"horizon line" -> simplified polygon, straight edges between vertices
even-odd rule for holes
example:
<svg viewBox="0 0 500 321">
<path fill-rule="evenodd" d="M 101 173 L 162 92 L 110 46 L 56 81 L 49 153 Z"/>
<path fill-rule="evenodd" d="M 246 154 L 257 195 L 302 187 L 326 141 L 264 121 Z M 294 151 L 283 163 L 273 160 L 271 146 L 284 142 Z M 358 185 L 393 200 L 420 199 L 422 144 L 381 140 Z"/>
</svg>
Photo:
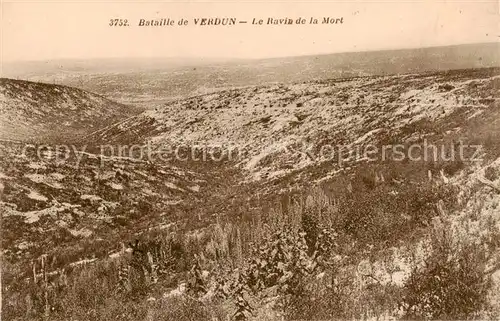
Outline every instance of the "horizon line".
<svg viewBox="0 0 500 321">
<path fill-rule="evenodd" d="M 235 57 L 213 56 L 150 56 L 112 57 L 108 56 L 87 58 L 81 57 L 65 57 L 52 59 L 28 60 L 9 60 L 1 62 L 1 65 L 21 63 L 36 63 L 56 61 L 86 61 L 109 60 L 141 60 L 174 59 L 187 59 L 214 60 L 239 61 L 252 61 L 278 59 L 291 58 L 332 55 L 339 54 L 362 53 L 371 52 L 396 51 L 426 49 L 452 47 L 468 46 L 473 45 L 500 45 L 500 38 L 499 40 L 490 42 L 478 42 L 438 45 L 431 45 L 419 47 L 384 47 L 376 49 L 363 49 L 355 51 L 348 50 L 346 51 L 322 52 L 306 54 L 273 56 L 261 57 Z"/>
</svg>

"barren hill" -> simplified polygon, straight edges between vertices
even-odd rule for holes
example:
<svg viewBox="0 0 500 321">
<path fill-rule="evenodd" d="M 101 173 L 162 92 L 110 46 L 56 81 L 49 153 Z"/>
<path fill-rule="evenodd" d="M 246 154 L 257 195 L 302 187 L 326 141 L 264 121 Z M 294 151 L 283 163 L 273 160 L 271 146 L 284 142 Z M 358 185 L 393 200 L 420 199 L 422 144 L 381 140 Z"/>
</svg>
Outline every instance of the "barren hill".
<svg viewBox="0 0 500 321">
<path fill-rule="evenodd" d="M 93 131 L 123 119 L 139 111 L 135 108 L 111 101 L 99 95 L 82 90 L 65 86 L 10 79 L 2 78 L 0 82 L 0 138 L 16 140 L 51 140 L 61 138 L 66 141 L 79 136 Z"/>
<path fill-rule="evenodd" d="M 498 89 L 500 69 L 484 69 L 388 76 L 364 77 L 278 85 L 256 86 L 224 91 L 171 102 L 96 132 L 90 137 L 90 141 L 123 144 L 139 143 L 150 144 L 158 150 L 173 146 L 206 146 L 231 151 L 234 163 L 244 171 L 248 181 L 267 179 L 279 180 L 308 168 L 330 162 L 330 168 L 334 171 L 338 169 L 335 163 L 339 156 L 336 149 L 341 149 L 343 166 L 360 161 L 351 152 L 368 144 L 379 145 L 383 142 L 394 141 L 405 143 L 420 139 L 427 134 L 421 128 L 437 126 L 431 133 L 446 130 L 459 130 L 467 124 L 498 107 Z M 322 179 L 326 172 L 313 179 Z"/>
</svg>

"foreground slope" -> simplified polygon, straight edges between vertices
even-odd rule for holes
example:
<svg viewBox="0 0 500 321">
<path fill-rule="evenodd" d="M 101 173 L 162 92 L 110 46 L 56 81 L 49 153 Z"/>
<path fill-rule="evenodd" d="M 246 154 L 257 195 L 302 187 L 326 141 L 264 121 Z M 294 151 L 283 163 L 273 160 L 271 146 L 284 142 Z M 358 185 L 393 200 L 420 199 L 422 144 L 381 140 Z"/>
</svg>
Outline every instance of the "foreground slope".
<svg viewBox="0 0 500 321">
<path fill-rule="evenodd" d="M 0 192 L 0 213 L 2 217 L 2 239 L 4 260 L 11 262 L 27 261 L 44 253 L 66 252 L 70 254 L 62 265 L 85 255 L 101 257 L 130 235 L 153 227 L 162 229 L 182 218 L 176 208 L 192 206 L 205 197 L 208 175 L 202 175 L 188 169 L 177 167 L 170 164 L 161 164 L 153 165 L 148 162 L 126 158 L 112 157 L 102 158 L 97 155 L 81 151 L 64 161 L 55 158 L 58 152 L 55 148 L 44 148 L 43 152 L 37 155 L 37 146 L 12 143 L 7 144 L 3 143 L 0 149 Z"/>
</svg>

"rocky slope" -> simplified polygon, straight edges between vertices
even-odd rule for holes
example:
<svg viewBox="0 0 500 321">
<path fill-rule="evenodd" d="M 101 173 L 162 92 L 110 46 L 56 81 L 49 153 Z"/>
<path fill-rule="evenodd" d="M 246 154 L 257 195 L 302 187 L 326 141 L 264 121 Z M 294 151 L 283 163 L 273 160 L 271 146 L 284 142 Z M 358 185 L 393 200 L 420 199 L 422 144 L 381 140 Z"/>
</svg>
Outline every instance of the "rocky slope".
<svg viewBox="0 0 500 321">
<path fill-rule="evenodd" d="M 36 141 L 45 140 L 52 141 L 59 138 L 60 141 L 65 141 L 93 131 L 123 119 L 138 112 L 138 109 L 111 101 L 99 95 L 74 88 L 58 85 L 33 82 L 2 78 L 0 82 L 0 139 L 23 140 L 31 140 Z"/>
<path fill-rule="evenodd" d="M 166 228 L 173 222 L 181 222 L 184 218 L 178 209 L 194 206 L 203 199 L 208 198 L 206 190 L 208 175 L 204 176 L 188 169 L 166 164 L 153 165 L 149 162 L 120 157 L 110 157 L 102 158 L 97 155 L 78 150 L 71 158 L 62 161 L 56 157 L 61 151 L 51 147 L 44 147 L 43 151 L 37 153 L 38 145 L 5 144 L 1 146 L 0 179 L 3 257 L 10 262 L 18 262 L 30 259 L 44 253 L 65 251 L 70 254 L 67 259 L 71 262 L 85 255 L 101 257 L 119 244 L 120 240 L 150 228 Z M 94 249 L 85 248 L 85 244 Z"/>
<path fill-rule="evenodd" d="M 312 179 L 322 179 L 343 167 L 347 167 L 362 160 L 363 156 L 355 153 L 370 144 L 378 146 L 382 143 L 405 144 L 422 140 L 427 135 L 440 134 L 444 131 L 460 132 L 467 123 L 485 117 L 498 108 L 500 69 L 461 70 L 446 72 L 343 79 L 284 85 L 257 86 L 219 92 L 171 102 L 93 133 L 88 140 L 114 144 L 150 144 L 153 149 L 160 151 L 176 146 L 205 146 L 222 149 L 245 174 L 247 182 L 263 180 L 281 180 L 317 166 L 331 169 L 332 173 L 322 172 L 314 177 L 302 177 L 301 182 Z M 342 154 L 341 165 L 338 160 Z"/>
</svg>

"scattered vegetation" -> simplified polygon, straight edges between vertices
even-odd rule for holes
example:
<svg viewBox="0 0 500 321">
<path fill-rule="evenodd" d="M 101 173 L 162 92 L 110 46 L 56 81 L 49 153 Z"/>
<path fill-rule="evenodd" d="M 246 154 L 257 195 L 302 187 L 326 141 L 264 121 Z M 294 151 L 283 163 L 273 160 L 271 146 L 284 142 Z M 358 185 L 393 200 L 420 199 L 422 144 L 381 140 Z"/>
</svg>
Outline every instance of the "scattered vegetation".
<svg viewBox="0 0 500 321">
<path fill-rule="evenodd" d="M 137 143 L 155 137 L 175 142 L 189 131 L 196 141 L 209 142 L 231 136 L 246 146 L 242 158 L 235 162 L 153 162 L 114 158 L 109 162 L 88 153 L 77 172 L 71 162 L 38 161 L 14 153 L 2 158 L 2 205 L 3 249 L 2 273 L 3 289 L 2 316 L 8 320 L 286 320 L 349 319 L 448 319 L 499 318 L 491 306 L 493 276 L 498 278 L 500 235 L 498 228 L 498 109 L 491 98 L 496 96 L 492 69 L 418 75 L 360 78 L 232 89 L 171 102 L 151 114 L 134 117 L 98 132 L 90 141 L 122 144 Z M 459 161 L 371 162 L 350 158 L 340 169 L 316 155 L 320 146 L 328 144 L 387 144 L 431 142 L 456 148 L 465 136 L 483 146 L 484 163 Z M 303 159 L 282 147 L 300 147 L 297 136 L 314 145 Z M 178 110 L 198 114 L 189 118 Z M 389 121 L 395 130 L 385 130 Z"/>
<path fill-rule="evenodd" d="M 451 221 L 443 217 L 443 207 L 452 210 L 455 192 L 447 185 L 434 182 L 423 182 L 417 187 L 399 189 L 399 194 L 390 196 L 386 184 L 366 185 L 360 177 L 353 180 L 354 193 L 347 192 L 346 197 L 333 199 L 319 189 L 303 197 L 291 197 L 290 205 L 272 208 L 267 214 L 249 222 L 233 223 L 221 220 L 203 231 L 185 234 L 172 232 L 150 231 L 127 246 L 131 252 L 123 251 L 118 258 L 102 260 L 75 268 L 69 272 L 44 270 L 46 257 L 34 263 L 31 279 L 12 281 L 14 271 L 5 266 L 4 280 L 9 286 L 3 289 L 14 295 L 4 298 L 3 315 L 8 320 L 66 320 L 70 319 L 121 320 L 272 320 L 361 319 L 389 316 L 416 318 L 479 318 L 487 308 L 487 296 L 490 285 L 489 278 L 484 272 L 484 265 L 490 252 L 473 242 L 458 238 L 452 233 Z M 409 266 L 402 263 L 408 257 L 387 251 L 403 244 L 418 244 L 424 242 L 427 249 L 421 258 L 411 257 Z M 406 277 L 396 282 L 392 277 L 404 269 Z"/>
</svg>

